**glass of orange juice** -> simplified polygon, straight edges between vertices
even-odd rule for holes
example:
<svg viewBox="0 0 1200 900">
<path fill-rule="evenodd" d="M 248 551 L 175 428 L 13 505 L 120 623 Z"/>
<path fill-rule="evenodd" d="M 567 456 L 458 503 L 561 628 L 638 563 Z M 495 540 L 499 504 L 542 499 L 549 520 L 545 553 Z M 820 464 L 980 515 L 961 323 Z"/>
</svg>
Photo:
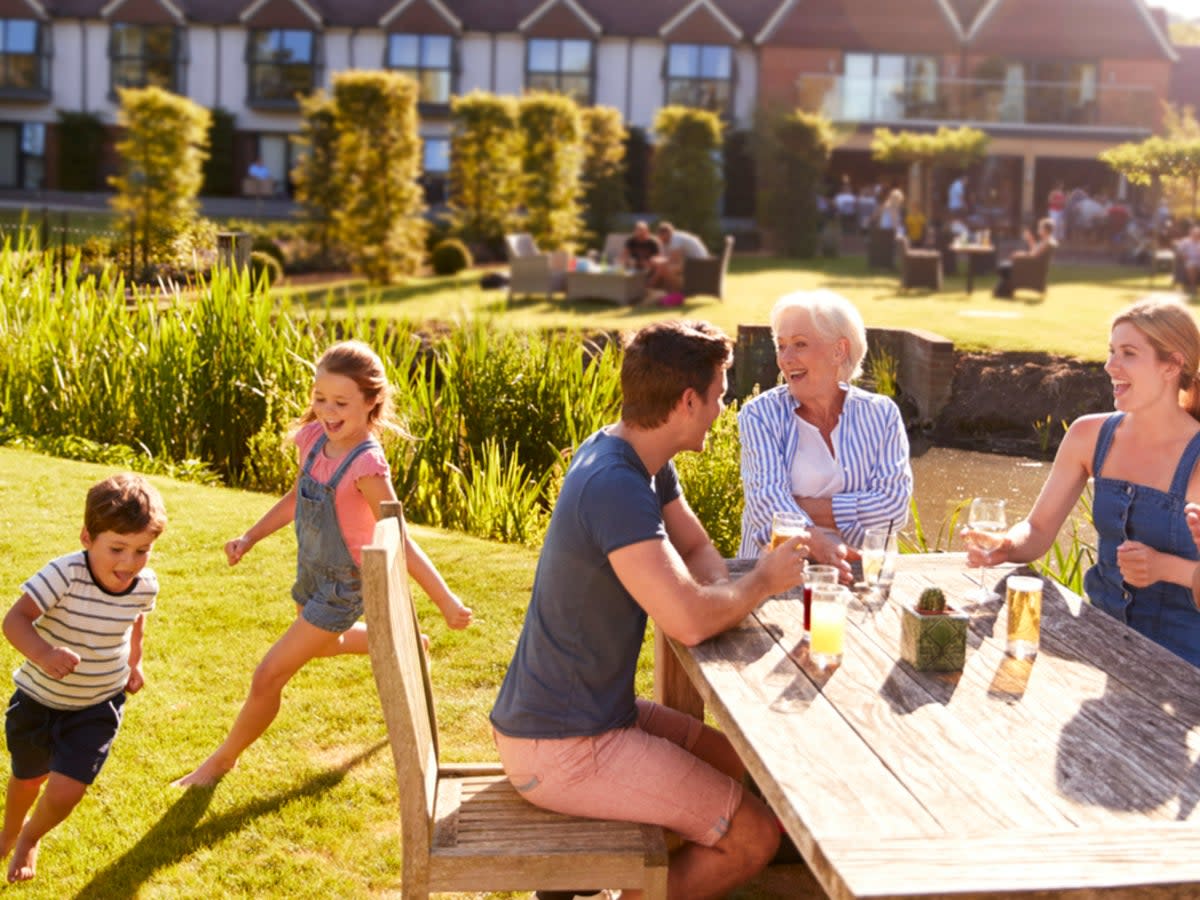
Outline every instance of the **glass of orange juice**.
<svg viewBox="0 0 1200 900">
<path fill-rule="evenodd" d="M 810 620 L 810 657 L 816 666 L 822 669 L 839 665 L 843 658 L 847 608 L 849 592 L 839 585 L 813 584 Z"/>
</svg>

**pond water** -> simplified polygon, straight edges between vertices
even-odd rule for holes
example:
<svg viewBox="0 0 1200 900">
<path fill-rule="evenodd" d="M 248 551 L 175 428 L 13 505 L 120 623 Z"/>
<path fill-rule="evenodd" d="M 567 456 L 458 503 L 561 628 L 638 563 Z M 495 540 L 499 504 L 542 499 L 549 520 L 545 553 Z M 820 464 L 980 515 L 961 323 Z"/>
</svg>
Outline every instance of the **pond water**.
<svg viewBox="0 0 1200 900">
<path fill-rule="evenodd" d="M 964 549 L 958 539 L 949 544 L 945 534 L 938 540 L 938 533 L 945 530 L 954 511 L 965 500 L 978 496 L 998 497 L 1006 500 L 1009 524 L 1022 519 L 1032 507 L 1051 468 L 1051 461 L 936 447 L 925 449 L 914 447 L 912 466 L 914 474 L 914 493 L 923 531 L 931 549 Z M 911 521 L 906 531 L 911 534 L 914 526 Z M 959 518 L 965 518 L 965 509 Z"/>
</svg>

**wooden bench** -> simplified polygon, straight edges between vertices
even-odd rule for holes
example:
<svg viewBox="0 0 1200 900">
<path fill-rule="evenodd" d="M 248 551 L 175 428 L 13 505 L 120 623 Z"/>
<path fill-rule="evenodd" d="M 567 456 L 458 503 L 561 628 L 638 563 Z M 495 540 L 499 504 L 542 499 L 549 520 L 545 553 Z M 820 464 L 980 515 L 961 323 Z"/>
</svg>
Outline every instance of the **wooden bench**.
<svg viewBox="0 0 1200 900">
<path fill-rule="evenodd" d="M 409 586 L 403 540 L 404 523 L 399 503 L 384 503 L 385 516 L 376 526 L 372 545 L 363 548 L 362 573 L 369 652 L 394 761 L 399 792 L 403 850 L 402 897 L 425 898 L 432 892 L 469 891 L 565 890 L 589 886 L 642 889 L 648 899 L 666 900 L 667 854 L 662 830 L 657 827 L 560 815 L 532 806 L 514 790 L 497 764 L 439 766 L 435 710 L 428 668 Z"/>
</svg>

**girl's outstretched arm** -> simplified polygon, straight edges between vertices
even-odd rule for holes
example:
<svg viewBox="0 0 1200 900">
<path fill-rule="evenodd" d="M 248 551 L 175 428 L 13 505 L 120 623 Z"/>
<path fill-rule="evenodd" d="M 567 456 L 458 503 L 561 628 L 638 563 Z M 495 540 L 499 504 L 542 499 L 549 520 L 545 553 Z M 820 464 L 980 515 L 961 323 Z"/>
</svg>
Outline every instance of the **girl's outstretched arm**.
<svg viewBox="0 0 1200 900">
<path fill-rule="evenodd" d="M 449 626 L 454 629 L 463 629 L 471 623 L 472 611 L 462 603 L 450 589 L 430 559 L 406 531 L 405 536 L 405 550 L 408 573 L 427 594 L 439 609 Z M 377 521 L 382 517 L 381 503 L 397 499 L 390 479 L 380 476 L 366 476 L 357 481 L 358 488 L 370 505 Z"/>
<path fill-rule="evenodd" d="M 294 486 L 249 529 L 240 537 L 228 541 L 225 546 L 225 552 L 230 566 L 236 565 L 240 560 L 253 546 L 266 537 L 294 521 L 296 502 L 296 487 Z"/>
</svg>

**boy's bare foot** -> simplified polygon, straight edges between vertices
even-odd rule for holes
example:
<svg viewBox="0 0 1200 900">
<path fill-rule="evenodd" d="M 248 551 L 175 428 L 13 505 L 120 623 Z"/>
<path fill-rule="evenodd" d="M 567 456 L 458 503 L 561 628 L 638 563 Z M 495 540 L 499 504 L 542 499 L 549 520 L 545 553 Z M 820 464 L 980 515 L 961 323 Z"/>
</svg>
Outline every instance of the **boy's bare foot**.
<svg viewBox="0 0 1200 900">
<path fill-rule="evenodd" d="M 235 767 L 236 762 L 227 765 L 211 756 L 195 770 L 171 783 L 172 787 L 203 787 L 215 785 L 225 775 Z"/>
<path fill-rule="evenodd" d="M 13 849 L 13 856 L 7 871 L 7 880 L 11 883 L 28 881 L 34 878 L 36 874 L 36 862 L 39 846 L 37 842 L 27 847 L 22 839 L 18 838 Z"/>
</svg>

